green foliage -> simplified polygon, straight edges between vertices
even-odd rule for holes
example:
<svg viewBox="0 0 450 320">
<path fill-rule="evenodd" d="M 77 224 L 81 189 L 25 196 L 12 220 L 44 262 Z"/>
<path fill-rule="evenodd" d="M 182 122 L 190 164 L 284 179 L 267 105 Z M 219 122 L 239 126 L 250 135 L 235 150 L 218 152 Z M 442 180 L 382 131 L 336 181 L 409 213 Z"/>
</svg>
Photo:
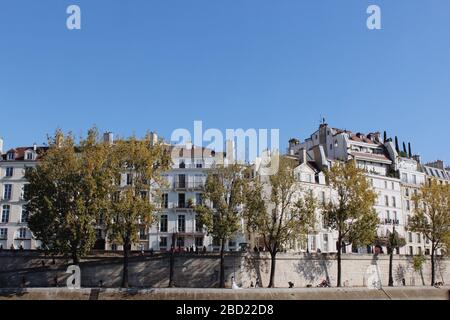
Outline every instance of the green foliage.
<svg viewBox="0 0 450 320">
<path fill-rule="evenodd" d="M 354 160 L 345 164 L 339 163 L 335 164 L 326 174 L 327 178 L 332 189 L 337 191 L 337 200 L 325 203 L 323 207 L 323 213 L 329 226 L 337 230 L 342 238 L 341 240 L 358 245 L 368 245 L 372 243 L 376 236 L 376 231 L 379 219 L 373 207 L 375 203 L 376 196 L 362 170 L 356 167 Z"/>
<path fill-rule="evenodd" d="M 425 263 L 426 259 L 424 255 L 422 254 L 418 255 L 415 255 L 413 258 L 413 269 L 417 272 L 421 271 L 424 263 Z"/>
<path fill-rule="evenodd" d="M 414 214 L 409 221 L 408 229 L 413 232 L 417 232 L 423 234 L 432 244 L 432 254 L 438 248 L 446 249 L 449 243 L 448 239 L 450 239 L 450 232 L 449 228 L 450 224 L 450 185 L 441 184 L 432 179 L 429 183 L 423 186 L 418 194 L 413 197 L 414 205 L 415 203 Z"/>
<path fill-rule="evenodd" d="M 240 208 L 244 198 L 244 183 L 243 168 L 237 164 L 226 166 L 218 166 L 209 170 L 202 199 L 206 200 L 204 204 L 195 206 L 194 209 L 198 216 L 200 223 L 203 224 L 209 234 L 214 237 L 219 239 L 223 242 L 232 237 L 240 230 L 241 213 Z"/>
<path fill-rule="evenodd" d="M 111 150 L 110 157 L 113 164 L 114 189 L 111 194 L 110 201 L 107 213 L 107 228 L 108 234 L 111 240 L 128 247 L 138 242 L 138 238 L 139 228 L 148 228 L 155 220 L 155 213 L 157 209 L 154 202 L 150 200 L 158 196 L 156 186 L 163 184 L 161 177 L 161 173 L 169 169 L 170 157 L 161 144 L 152 144 L 149 135 L 144 139 L 139 139 L 132 137 L 116 141 Z M 121 187 L 121 178 L 122 174 L 131 174 L 132 178 L 130 184 Z"/>
<path fill-rule="evenodd" d="M 75 140 L 72 134 L 65 135 L 59 130 L 49 140 L 49 147 L 39 163 L 34 169 L 26 170 L 25 178 L 29 181 L 28 193 L 26 193 L 27 207 L 30 213 L 29 226 L 35 238 L 41 241 L 43 248 L 55 254 L 69 254 L 77 264 L 80 256 L 89 252 L 95 242 L 95 224 L 101 213 L 106 210 L 111 178 L 111 163 L 108 157 L 108 146 L 100 142 L 97 128 L 91 128 L 86 139 L 81 139 L 79 146 L 75 147 Z"/>
<path fill-rule="evenodd" d="M 280 158 L 279 169 L 277 173 L 269 177 L 258 177 L 249 184 L 246 194 L 245 208 L 244 211 L 249 231 L 254 232 L 263 238 L 266 247 L 272 254 L 276 254 L 291 241 L 300 240 L 313 230 L 316 222 L 315 214 L 318 207 L 317 201 L 312 192 L 299 189 L 294 174 L 294 169 L 297 163 L 287 158 Z"/>
</svg>

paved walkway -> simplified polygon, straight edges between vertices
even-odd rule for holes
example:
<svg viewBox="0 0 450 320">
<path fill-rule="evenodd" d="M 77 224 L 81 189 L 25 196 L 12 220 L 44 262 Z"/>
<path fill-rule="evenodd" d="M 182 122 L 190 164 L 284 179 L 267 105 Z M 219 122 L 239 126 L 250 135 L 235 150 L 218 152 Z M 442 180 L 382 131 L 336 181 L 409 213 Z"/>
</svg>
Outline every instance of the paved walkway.
<svg viewBox="0 0 450 320">
<path fill-rule="evenodd" d="M 61 300 L 115 300 L 119 299 L 132 300 L 414 300 L 418 299 L 435 300 L 449 300 L 450 286 L 440 288 L 426 287 L 404 287 L 384 288 L 380 290 L 373 290 L 365 288 L 305 288 L 283 289 L 243 289 L 239 290 L 225 289 L 203 289 L 181 288 L 135 289 L 115 289 L 83 288 L 79 290 L 71 290 L 64 288 L 37 288 L 15 289 L 0 289 L 0 300 L 5 299 Z"/>
</svg>

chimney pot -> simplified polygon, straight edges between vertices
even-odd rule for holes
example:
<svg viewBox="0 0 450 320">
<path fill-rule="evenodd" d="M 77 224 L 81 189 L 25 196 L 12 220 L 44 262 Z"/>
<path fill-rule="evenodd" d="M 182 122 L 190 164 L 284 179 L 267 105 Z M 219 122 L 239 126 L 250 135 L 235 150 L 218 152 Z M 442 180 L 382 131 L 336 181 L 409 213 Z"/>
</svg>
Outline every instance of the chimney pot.
<svg viewBox="0 0 450 320">
<path fill-rule="evenodd" d="M 104 139 L 104 143 L 111 145 L 113 144 L 114 140 L 114 134 L 111 132 L 105 132 L 103 137 Z"/>
</svg>

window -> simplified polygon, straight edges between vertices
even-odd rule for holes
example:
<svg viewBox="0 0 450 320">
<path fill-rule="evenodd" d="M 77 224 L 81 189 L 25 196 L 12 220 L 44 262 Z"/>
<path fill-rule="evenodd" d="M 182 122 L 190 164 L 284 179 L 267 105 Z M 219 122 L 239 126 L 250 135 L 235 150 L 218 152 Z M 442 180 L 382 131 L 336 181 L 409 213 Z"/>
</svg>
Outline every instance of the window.
<svg viewBox="0 0 450 320">
<path fill-rule="evenodd" d="M 0 239 L 2 240 L 6 240 L 7 238 L 7 233 L 8 229 L 6 228 L 0 228 Z"/>
<path fill-rule="evenodd" d="M 385 188 L 386 189 L 388 189 L 388 185 L 387 181 L 384 182 Z"/>
<path fill-rule="evenodd" d="M 416 175 L 412 175 L 412 180 L 413 184 L 417 184 L 417 179 Z"/>
<path fill-rule="evenodd" d="M 185 224 L 185 215 L 179 215 L 178 218 L 178 232 L 185 232 L 186 229 Z"/>
<path fill-rule="evenodd" d="M 113 251 L 117 251 L 117 244 L 111 244 L 111 250 Z"/>
<path fill-rule="evenodd" d="M 408 182 L 408 177 L 407 173 L 402 173 L 402 182 Z"/>
<path fill-rule="evenodd" d="M 140 190 L 140 195 L 143 200 L 148 199 L 148 191 L 144 190 L 143 190 L 141 192 Z"/>
<path fill-rule="evenodd" d="M 413 247 L 411 246 L 409 246 L 409 255 L 413 255 Z"/>
<path fill-rule="evenodd" d="M 186 188 L 186 176 L 185 174 L 182 174 L 178 175 L 177 186 L 175 187 L 180 188 Z"/>
<path fill-rule="evenodd" d="M 412 233 L 410 232 L 408 232 L 408 241 L 410 242 L 414 241 L 412 239 Z"/>
<path fill-rule="evenodd" d="M 195 246 L 198 247 L 203 247 L 203 240 L 204 238 L 199 236 L 197 237 L 195 237 Z"/>
<path fill-rule="evenodd" d="M 29 216 L 28 212 L 26 208 L 26 206 L 22 206 L 21 218 L 20 222 L 22 223 L 26 223 L 28 222 L 28 218 Z"/>
<path fill-rule="evenodd" d="M 394 195 L 392 198 L 392 206 L 395 207 L 396 207 L 396 198 Z"/>
<path fill-rule="evenodd" d="M 184 237 L 177 237 L 177 247 L 184 247 L 185 245 Z"/>
<path fill-rule="evenodd" d="M 5 176 L 8 177 L 12 177 L 13 175 L 14 168 L 12 167 L 7 167 L 6 169 Z"/>
<path fill-rule="evenodd" d="M 164 208 L 168 208 L 168 195 L 169 194 L 165 193 L 163 194 L 162 195 L 162 207 Z"/>
<path fill-rule="evenodd" d="M 197 163 L 196 166 L 196 168 L 202 168 L 202 163 Z"/>
<path fill-rule="evenodd" d="M 421 243 L 421 234 L 419 233 L 417 233 L 417 243 Z"/>
<path fill-rule="evenodd" d="M 34 152 L 27 152 L 26 155 L 26 160 L 34 160 L 33 153 Z"/>
<path fill-rule="evenodd" d="M 391 219 L 390 216 L 390 212 L 388 209 L 386 212 L 386 223 L 390 223 Z"/>
<path fill-rule="evenodd" d="M 200 193 L 196 193 L 196 204 L 198 205 L 202 205 L 203 203 L 203 195 Z"/>
<path fill-rule="evenodd" d="M 202 232 L 203 226 L 201 223 L 199 217 L 198 219 L 198 215 L 196 215 L 195 220 L 195 231 L 198 232 Z"/>
<path fill-rule="evenodd" d="M 325 204 L 326 200 L 326 196 L 324 191 L 322 191 L 321 194 L 321 200 L 322 204 Z"/>
<path fill-rule="evenodd" d="M 406 200 L 406 210 L 409 211 L 410 211 L 410 200 Z"/>
<path fill-rule="evenodd" d="M 12 185 L 10 184 L 5 184 L 4 187 L 3 197 L 5 200 L 9 200 L 11 199 L 12 191 Z"/>
<path fill-rule="evenodd" d="M 166 215 L 161 215 L 160 220 L 160 232 L 167 232 L 168 228 L 168 216 Z"/>
<path fill-rule="evenodd" d="M 147 238 L 146 232 L 145 228 L 140 228 L 139 231 L 139 239 L 142 240 L 146 240 Z"/>
<path fill-rule="evenodd" d="M 160 237 L 159 247 L 162 248 L 166 248 L 167 246 L 167 237 Z"/>
<path fill-rule="evenodd" d="M 395 183 L 393 182 L 391 182 L 391 189 L 394 190 L 395 190 Z"/>
<path fill-rule="evenodd" d="M 316 236 L 312 235 L 311 235 L 309 239 L 310 249 L 310 251 L 315 251 L 317 250 L 316 241 Z"/>
<path fill-rule="evenodd" d="M 15 156 L 14 152 L 9 152 L 7 155 L 7 160 L 14 160 Z"/>
<path fill-rule="evenodd" d="M 418 247 L 418 254 L 421 255 L 422 255 L 422 248 L 420 247 Z"/>
<path fill-rule="evenodd" d="M 179 168 L 186 168 L 186 165 L 184 161 L 182 160 L 179 164 Z"/>
<path fill-rule="evenodd" d="M 133 177 L 131 173 L 127 173 L 126 178 L 127 176 L 127 179 L 126 184 L 128 185 L 132 185 L 133 181 Z"/>
<path fill-rule="evenodd" d="M 18 231 L 18 238 L 21 239 L 26 239 L 27 231 L 27 229 L 25 228 L 20 228 Z"/>
<path fill-rule="evenodd" d="M 186 207 L 185 198 L 185 194 L 183 193 L 179 193 L 178 196 L 178 208 L 184 208 Z"/>
<path fill-rule="evenodd" d="M 323 234 L 323 250 L 324 252 L 328 252 L 329 250 L 328 234 Z"/>
<path fill-rule="evenodd" d="M 389 199 L 387 195 L 385 197 L 385 206 L 389 206 Z"/>
<path fill-rule="evenodd" d="M 394 213 L 394 224 L 398 224 L 398 219 L 397 212 L 396 211 L 392 212 Z"/>
<path fill-rule="evenodd" d="M 2 210 L 1 224 L 2 223 L 8 223 L 9 221 L 10 209 L 10 205 L 3 205 Z"/>
<path fill-rule="evenodd" d="M 24 184 L 23 186 L 22 184 L 21 191 L 21 200 L 26 200 L 28 196 L 29 190 L 29 184 Z"/>
</svg>

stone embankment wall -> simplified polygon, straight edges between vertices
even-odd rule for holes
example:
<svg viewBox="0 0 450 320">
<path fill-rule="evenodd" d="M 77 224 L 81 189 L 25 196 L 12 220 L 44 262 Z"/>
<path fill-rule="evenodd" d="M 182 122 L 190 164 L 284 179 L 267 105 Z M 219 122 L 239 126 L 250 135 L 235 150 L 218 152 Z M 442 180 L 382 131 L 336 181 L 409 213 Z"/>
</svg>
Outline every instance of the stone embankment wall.
<svg viewBox="0 0 450 320">
<path fill-rule="evenodd" d="M 66 270 L 71 261 L 62 257 L 53 258 L 36 252 L 18 252 L 2 251 L 0 255 L 0 288 L 17 287 L 55 287 L 55 280 L 60 287 L 65 286 L 67 277 Z M 337 264 L 335 254 L 308 255 L 304 254 L 281 254 L 277 255 L 275 287 L 288 287 L 289 280 L 297 287 L 315 286 L 327 278 L 333 286 L 336 285 Z M 218 286 L 220 257 L 216 254 L 184 254 L 176 254 L 174 274 L 174 282 L 177 287 L 210 288 Z M 344 286 L 363 287 L 368 285 L 379 278 L 385 287 L 388 282 L 389 256 L 385 255 L 378 256 L 345 254 L 342 258 L 342 281 Z M 236 253 L 228 253 L 225 260 L 227 285 L 230 285 L 231 276 L 235 276 L 238 284 L 244 287 L 250 287 L 251 282 L 255 283 L 257 278 L 261 279 L 263 285 L 267 287 L 270 271 L 270 256 L 264 253 Z M 122 259 L 119 253 L 111 253 L 85 257 L 80 264 L 82 287 L 98 287 L 101 283 L 103 287 L 119 287 L 121 282 L 122 268 Z M 169 254 L 143 255 L 136 254 L 130 259 L 129 274 L 129 282 L 131 287 L 167 287 L 169 280 Z M 431 265 L 428 257 L 421 271 L 414 271 L 411 256 L 395 255 L 393 263 L 394 286 L 412 286 L 431 285 Z M 450 284 L 449 272 L 450 264 L 449 259 L 439 259 L 436 268 L 436 281 Z"/>
</svg>

